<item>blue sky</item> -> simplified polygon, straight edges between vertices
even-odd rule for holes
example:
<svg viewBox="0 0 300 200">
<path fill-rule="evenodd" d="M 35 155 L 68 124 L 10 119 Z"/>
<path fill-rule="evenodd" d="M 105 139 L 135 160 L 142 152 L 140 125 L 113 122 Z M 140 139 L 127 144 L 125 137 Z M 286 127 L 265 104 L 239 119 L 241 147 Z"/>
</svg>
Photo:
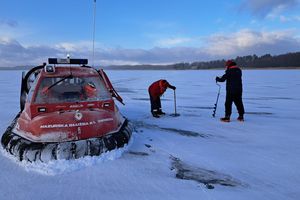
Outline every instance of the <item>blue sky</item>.
<svg viewBox="0 0 300 200">
<path fill-rule="evenodd" d="M 137 64 L 148 63 L 152 64 L 182 62 L 203 61 L 255 54 L 260 55 L 270 53 L 274 55 L 283 53 L 300 51 L 300 0 L 234 0 L 230 1 L 220 0 L 201 1 L 195 0 L 97 0 L 96 7 L 95 63 L 99 65 L 120 64 Z M 68 53 L 73 57 L 82 57 L 91 58 L 92 50 L 93 16 L 94 0 L 88 0 L 28 0 L 24 1 L 16 0 L 1 0 L 0 13 L 0 67 L 27 64 L 38 64 L 44 61 L 49 57 L 65 57 Z"/>
</svg>

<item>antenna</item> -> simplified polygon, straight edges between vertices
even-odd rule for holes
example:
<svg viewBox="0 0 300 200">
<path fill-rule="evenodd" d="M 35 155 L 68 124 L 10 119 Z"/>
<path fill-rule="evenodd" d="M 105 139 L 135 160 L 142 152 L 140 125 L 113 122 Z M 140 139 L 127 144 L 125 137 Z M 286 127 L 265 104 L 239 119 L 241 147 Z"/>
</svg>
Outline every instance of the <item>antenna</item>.
<svg viewBox="0 0 300 200">
<path fill-rule="evenodd" d="M 95 29 L 96 15 L 96 0 L 94 0 L 94 9 L 93 24 L 93 48 L 92 63 L 93 68 L 94 66 L 94 62 L 95 48 L 95 43 L 94 45 L 95 41 Z"/>
</svg>

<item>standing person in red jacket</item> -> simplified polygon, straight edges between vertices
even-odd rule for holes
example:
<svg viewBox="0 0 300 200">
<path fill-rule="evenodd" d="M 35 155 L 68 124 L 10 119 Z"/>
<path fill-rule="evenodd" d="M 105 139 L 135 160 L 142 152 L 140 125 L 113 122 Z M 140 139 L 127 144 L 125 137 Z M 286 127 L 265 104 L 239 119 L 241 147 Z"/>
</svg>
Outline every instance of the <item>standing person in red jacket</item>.
<svg viewBox="0 0 300 200">
<path fill-rule="evenodd" d="M 167 88 L 170 88 L 174 90 L 176 89 L 176 87 L 171 85 L 165 80 L 161 79 L 153 83 L 149 86 L 148 91 L 150 96 L 151 110 L 153 117 L 159 118 L 159 115 L 163 115 L 166 114 L 162 111 L 161 107 L 161 103 L 160 96 L 163 95 Z"/>
</svg>

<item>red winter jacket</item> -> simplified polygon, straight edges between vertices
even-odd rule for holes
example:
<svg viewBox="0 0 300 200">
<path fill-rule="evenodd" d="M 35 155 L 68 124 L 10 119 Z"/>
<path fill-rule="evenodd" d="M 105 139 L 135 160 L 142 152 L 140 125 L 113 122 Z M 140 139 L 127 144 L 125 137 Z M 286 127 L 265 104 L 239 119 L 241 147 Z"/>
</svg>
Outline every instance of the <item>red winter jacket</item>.
<svg viewBox="0 0 300 200">
<path fill-rule="evenodd" d="M 151 97 L 155 99 L 159 97 L 165 92 L 168 87 L 171 88 L 175 86 L 171 86 L 166 80 L 160 79 L 162 80 L 159 80 L 151 84 L 148 89 L 149 93 L 151 96 Z"/>
</svg>

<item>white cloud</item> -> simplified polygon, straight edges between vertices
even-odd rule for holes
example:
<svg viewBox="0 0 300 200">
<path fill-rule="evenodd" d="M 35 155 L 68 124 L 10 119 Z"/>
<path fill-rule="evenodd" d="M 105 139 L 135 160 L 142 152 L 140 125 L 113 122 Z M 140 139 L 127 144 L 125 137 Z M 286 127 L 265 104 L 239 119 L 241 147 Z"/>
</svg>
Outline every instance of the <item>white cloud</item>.
<svg viewBox="0 0 300 200">
<path fill-rule="evenodd" d="M 0 67 L 9 67 L 21 65 L 35 65 L 40 64 L 43 62 L 42 58 L 46 55 L 55 55 L 60 52 L 50 47 L 44 46 L 36 46 L 26 47 L 21 44 L 17 41 L 12 39 L 5 38 L 1 38 L 0 41 Z"/>
<path fill-rule="evenodd" d="M 300 16 L 289 16 L 282 15 L 278 16 L 278 17 L 280 21 L 280 22 L 284 23 L 291 22 L 300 22 Z"/>
<path fill-rule="evenodd" d="M 277 16 L 278 15 L 284 11 L 290 9 L 294 8 L 295 6 L 299 4 L 299 0 L 244 0 L 241 4 L 241 9 L 244 10 L 248 10 L 254 15 L 264 17 L 269 17 L 269 18 L 275 15 Z"/>
<path fill-rule="evenodd" d="M 137 65 L 141 63 L 135 61 L 119 60 L 96 60 L 96 63 L 101 63 L 102 66 L 117 65 Z"/>
<path fill-rule="evenodd" d="M 244 54 L 260 54 L 269 53 L 276 54 L 283 53 L 291 51 L 299 51 L 300 40 L 296 37 L 292 31 L 282 31 L 262 32 L 247 30 L 242 30 L 227 36 L 219 35 L 214 35 L 208 39 L 206 49 L 209 54 L 213 54 L 221 56 L 246 55 Z"/>
<path fill-rule="evenodd" d="M 179 37 L 177 38 L 171 38 L 161 39 L 156 42 L 155 41 L 156 46 L 165 47 L 169 47 L 181 45 L 185 45 L 185 44 L 190 42 L 193 40 L 190 38 Z"/>
<path fill-rule="evenodd" d="M 158 47 L 150 49 L 128 49 L 119 47 L 113 48 L 99 48 L 99 44 L 96 44 L 95 55 L 95 64 L 99 65 L 124 64 L 137 64 L 172 63 L 181 62 L 204 61 L 216 59 L 233 58 L 237 56 L 250 55 L 254 54 L 261 55 L 268 53 L 275 55 L 290 52 L 300 51 L 300 44 L 299 33 L 290 30 L 280 31 L 255 31 L 246 29 L 230 34 L 221 33 L 210 36 L 201 42 L 201 47 L 187 47 L 183 45 L 174 47 Z M 76 43 L 68 42 L 64 42 L 51 46 L 39 45 L 25 46 L 13 39 L 5 38 L 0 38 L 0 67 L 10 66 L 31 65 L 37 65 L 45 62 L 48 57 L 65 57 L 69 52 L 72 58 L 88 58 L 92 64 L 92 58 L 91 43 L 83 41 Z M 181 41 L 189 41 L 179 39 L 170 44 L 181 43 Z"/>
<path fill-rule="evenodd" d="M 4 44 L 2 45 L 11 43 L 16 42 L 14 40 L 8 37 L 0 37 L 0 44 Z"/>
<path fill-rule="evenodd" d="M 82 41 L 74 43 L 70 42 L 62 42 L 55 45 L 53 46 L 57 49 L 59 49 L 66 52 L 82 52 L 91 51 L 92 47 L 92 42 L 86 41 Z"/>
</svg>

